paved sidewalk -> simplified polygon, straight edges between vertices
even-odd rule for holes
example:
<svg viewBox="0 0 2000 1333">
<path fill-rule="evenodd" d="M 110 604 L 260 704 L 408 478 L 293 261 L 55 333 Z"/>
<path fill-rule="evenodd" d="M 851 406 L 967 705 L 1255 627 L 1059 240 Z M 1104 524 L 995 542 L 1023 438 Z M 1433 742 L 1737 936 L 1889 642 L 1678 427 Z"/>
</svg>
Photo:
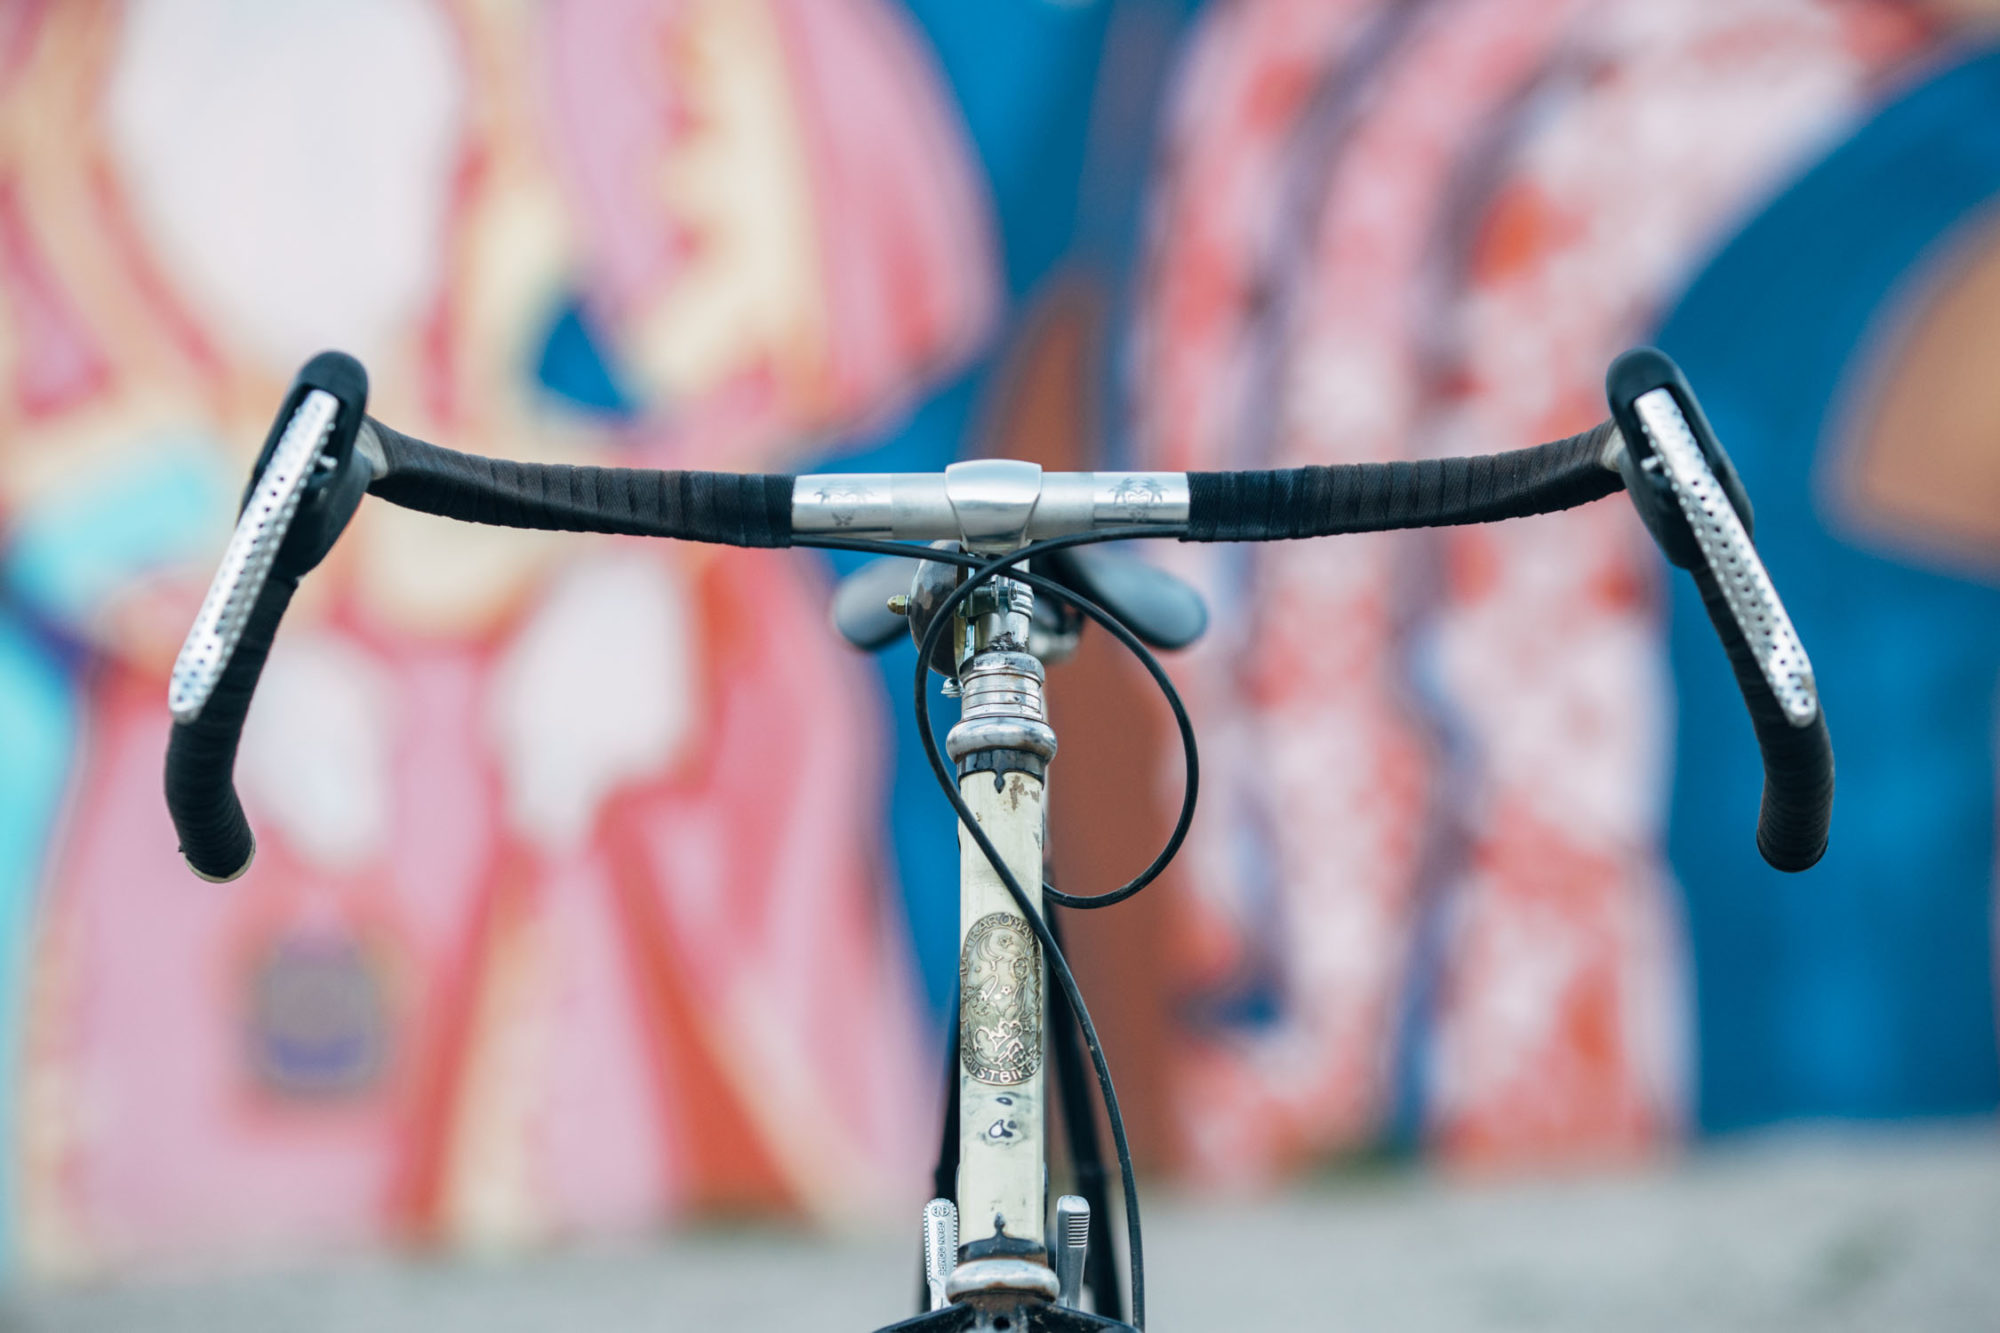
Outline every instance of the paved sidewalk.
<svg viewBox="0 0 2000 1333">
<path fill-rule="evenodd" d="M 2000 1127 L 1909 1134 L 1797 1134 L 1710 1150 L 1658 1170 L 1557 1181 L 1457 1183 L 1414 1172 L 1339 1182 L 1274 1200 L 1203 1206 L 1162 1198 L 1147 1213 L 1153 1333 L 1547 1330 L 1700 1333 L 1727 1330 L 1952 1330 L 2000 1328 Z M 28 1332 L 349 1333 L 528 1333 L 541 1330 L 868 1330 L 905 1314 L 914 1280 L 915 1219 L 908 1235 L 836 1243 L 771 1232 L 683 1235 L 655 1243 L 572 1249 L 499 1264 L 371 1262 L 229 1279 L 149 1279 L 80 1287 L 17 1290 L 0 1299 L 0 1329 Z"/>
</svg>

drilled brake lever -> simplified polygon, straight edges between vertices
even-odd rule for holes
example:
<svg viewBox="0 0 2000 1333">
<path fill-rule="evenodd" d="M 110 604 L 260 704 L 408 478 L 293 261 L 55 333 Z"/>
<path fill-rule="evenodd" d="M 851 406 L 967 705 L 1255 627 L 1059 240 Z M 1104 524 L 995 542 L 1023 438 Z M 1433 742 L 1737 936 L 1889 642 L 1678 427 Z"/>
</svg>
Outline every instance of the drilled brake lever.
<svg viewBox="0 0 2000 1333">
<path fill-rule="evenodd" d="M 1664 481 L 1692 533 L 1696 548 L 1722 592 L 1728 608 L 1772 694 L 1792 727 L 1808 727 L 1819 714 L 1818 694 L 1810 660 L 1743 521 L 1671 389 L 1660 386 L 1637 396 L 1631 404 L 1651 449 L 1638 460 L 1640 471 Z"/>
<path fill-rule="evenodd" d="M 310 388 L 293 411 L 268 463 L 254 483 L 198 614 L 171 671 L 168 706 L 175 721 L 187 724 L 197 719 L 227 667 L 291 526 L 316 467 L 322 462 L 341 407 L 333 393 Z"/>
</svg>

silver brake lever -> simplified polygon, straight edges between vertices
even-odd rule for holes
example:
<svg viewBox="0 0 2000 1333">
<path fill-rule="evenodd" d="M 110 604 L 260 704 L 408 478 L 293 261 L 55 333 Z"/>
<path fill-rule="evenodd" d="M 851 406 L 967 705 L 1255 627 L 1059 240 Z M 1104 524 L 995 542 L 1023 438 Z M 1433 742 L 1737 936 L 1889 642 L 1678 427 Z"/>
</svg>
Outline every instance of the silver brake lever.
<svg viewBox="0 0 2000 1333">
<path fill-rule="evenodd" d="M 172 669 L 169 691 L 169 711 L 176 722 L 189 723 L 197 720 L 229 663 L 299 507 L 306 486 L 336 423 L 340 402 L 325 390 L 309 389 L 293 413 L 242 512 L 196 618 Z"/>
<path fill-rule="evenodd" d="M 1808 727 L 1820 713 L 1816 684 L 1808 656 L 1742 521 L 1714 473 L 1672 392 L 1662 386 L 1641 394 L 1632 404 L 1654 450 L 1641 467 L 1666 479 L 1732 615 L 1786 719 L 1794 727 Z"/>
</svg>

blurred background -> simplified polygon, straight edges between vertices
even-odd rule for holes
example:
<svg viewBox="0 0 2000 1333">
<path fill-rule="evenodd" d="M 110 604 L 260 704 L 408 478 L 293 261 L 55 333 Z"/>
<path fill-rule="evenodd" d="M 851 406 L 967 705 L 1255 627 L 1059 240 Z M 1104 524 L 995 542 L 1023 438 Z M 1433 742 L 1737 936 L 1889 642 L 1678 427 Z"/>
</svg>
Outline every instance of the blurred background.
<svg viewBox="0 0 2000 1333">
<path fill-rule="evenodd" d="M 241 883 L 202 885 L 179 862 L 160 796 L 167 670 L 227 534 L 246 470 L 293 370 L 328 345 L 369 365 L 375 415 L 440 444 L 536 460 L 775 471 L 927 469 L 986 453 L 1075 468 L 1236 468 L 1447 455 L 1520 447 L 1594 424 L 1610 357 L 1652 340 L 1680 359 L 1757 503 L 1759 545 L 1814 656 L 1841 763 L 1832 851 L 1802 877 L 1766 871 L 1752 847 L 1760 774 L 1749 724 L 1691 586 L 1672 579 L 1624 502 L 1479 528 L 1149 553 L 1210 597 L 1211 634 L 1173 662 L 1204 744 L 1201 814 L 1175 872 L 1135 903 L 1067 923 L 1173 1254 L 1284 1253 L 1348 1274 L 1354 1326 L 1442 1326 L 1967 1327 L 2000 1317 L 2000 1061 L 1993 986 L 2000 493 L 2000 5 L 1850 0 L 10 0 L 0 6 L 0 1274 L 0 1319 L 24 1326 L 374 1327 L 406 1305 L 440 1326 L 574 1327 L 525 1291 L 596 1295 L 601 1328 L 724 1287 L 701 1327 L 771 1327 L 795 1273 L 824 1297 L 869 1269 L 855 1327 L 899 1317 L 932 1153 L 956 950 L 956 839 L 908 716 L 913 649 L 864 660 L 826 628 L 836 562 L 814 555 L 469 528 L 370 504 L 295 606 L 261 688 L 238 770 L 261 856 Z M 1140 672 L 1101 637 L 1052 676 L 1056 874 L 1073 893 L 1109 888 L 1165 838 L 1181 781 L 1170 725 Z M 1207 1326 L 1330 1327 L 1288 1292 L 1268 1321 L 1211 1303 Z M 1222 1290 L 1168 1258 L 1166 1281 L 1196 1304 Z M 436 1254 L 510 1257 L 507 1266 L 396 1266 Z"/>
</svg>

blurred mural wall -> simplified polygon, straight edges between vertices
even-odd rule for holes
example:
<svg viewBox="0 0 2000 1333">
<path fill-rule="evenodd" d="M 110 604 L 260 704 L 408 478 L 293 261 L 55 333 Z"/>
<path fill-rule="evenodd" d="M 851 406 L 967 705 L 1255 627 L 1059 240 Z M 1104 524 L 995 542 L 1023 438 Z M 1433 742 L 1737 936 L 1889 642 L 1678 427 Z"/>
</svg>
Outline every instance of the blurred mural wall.
<svg viewBox="0 0 2000 1333">
<path fill-rule="evenodd" d="M 1211 595 L 1215 630 L 1177 664 L 1205 743 L 1203 812 L 1174 880 L 1072 932 L 1150 1161 L 1212 1183 L 1269 1180 L 1382 1144 L 1497 1165 L 1618 1158 L 1781 1117 L 1989 1114 L 2000 1099 L 1991 974 L 2000 544 L 2000 72 L 1977 7 L 1824 0 L 543 0 L 10 2 L 0 15 L 0 1253 L 27 1271 L 409 1241 L 495 1246 L 723 1211 L 902 1217 L 921 1196 L 955 952 L 954 838 L 906 716 L 911 650 L 864 662 L 824 628 L 833 565 L 811 556 L 457 528 L 371 505 L 303 596 L 266 674 L 238 773 L 262 846 L 247 880 L 204 886 L 179 864 L 159 797 L 166 669 L 222 542 L 250 455 L 293 367 L 328 344 L 368 362 L 377 415 L 441 443 L 516 457 L 767 470 L 929 467 L 981 450 L 1072 466 L 1241 467 L 1483 451 L 1529 444 L 1598 420 L 1608 358 L 1651 337 L 1682 359 L 1758 501 L 1758 538 L 1814 654 L 1841 755 L 1842 796 L 1827 862 L 1790 882 L 1755 862 L 1756 752 L 1716 646 L 1621 502 L 1493 528 L 1157 554 Z M 1163 831 L 1178 776 L 1137 676 L 1099 643 L 1058 675 L 1057 872 L 1086 892 L 1133 868 Z"/>
</svg>

